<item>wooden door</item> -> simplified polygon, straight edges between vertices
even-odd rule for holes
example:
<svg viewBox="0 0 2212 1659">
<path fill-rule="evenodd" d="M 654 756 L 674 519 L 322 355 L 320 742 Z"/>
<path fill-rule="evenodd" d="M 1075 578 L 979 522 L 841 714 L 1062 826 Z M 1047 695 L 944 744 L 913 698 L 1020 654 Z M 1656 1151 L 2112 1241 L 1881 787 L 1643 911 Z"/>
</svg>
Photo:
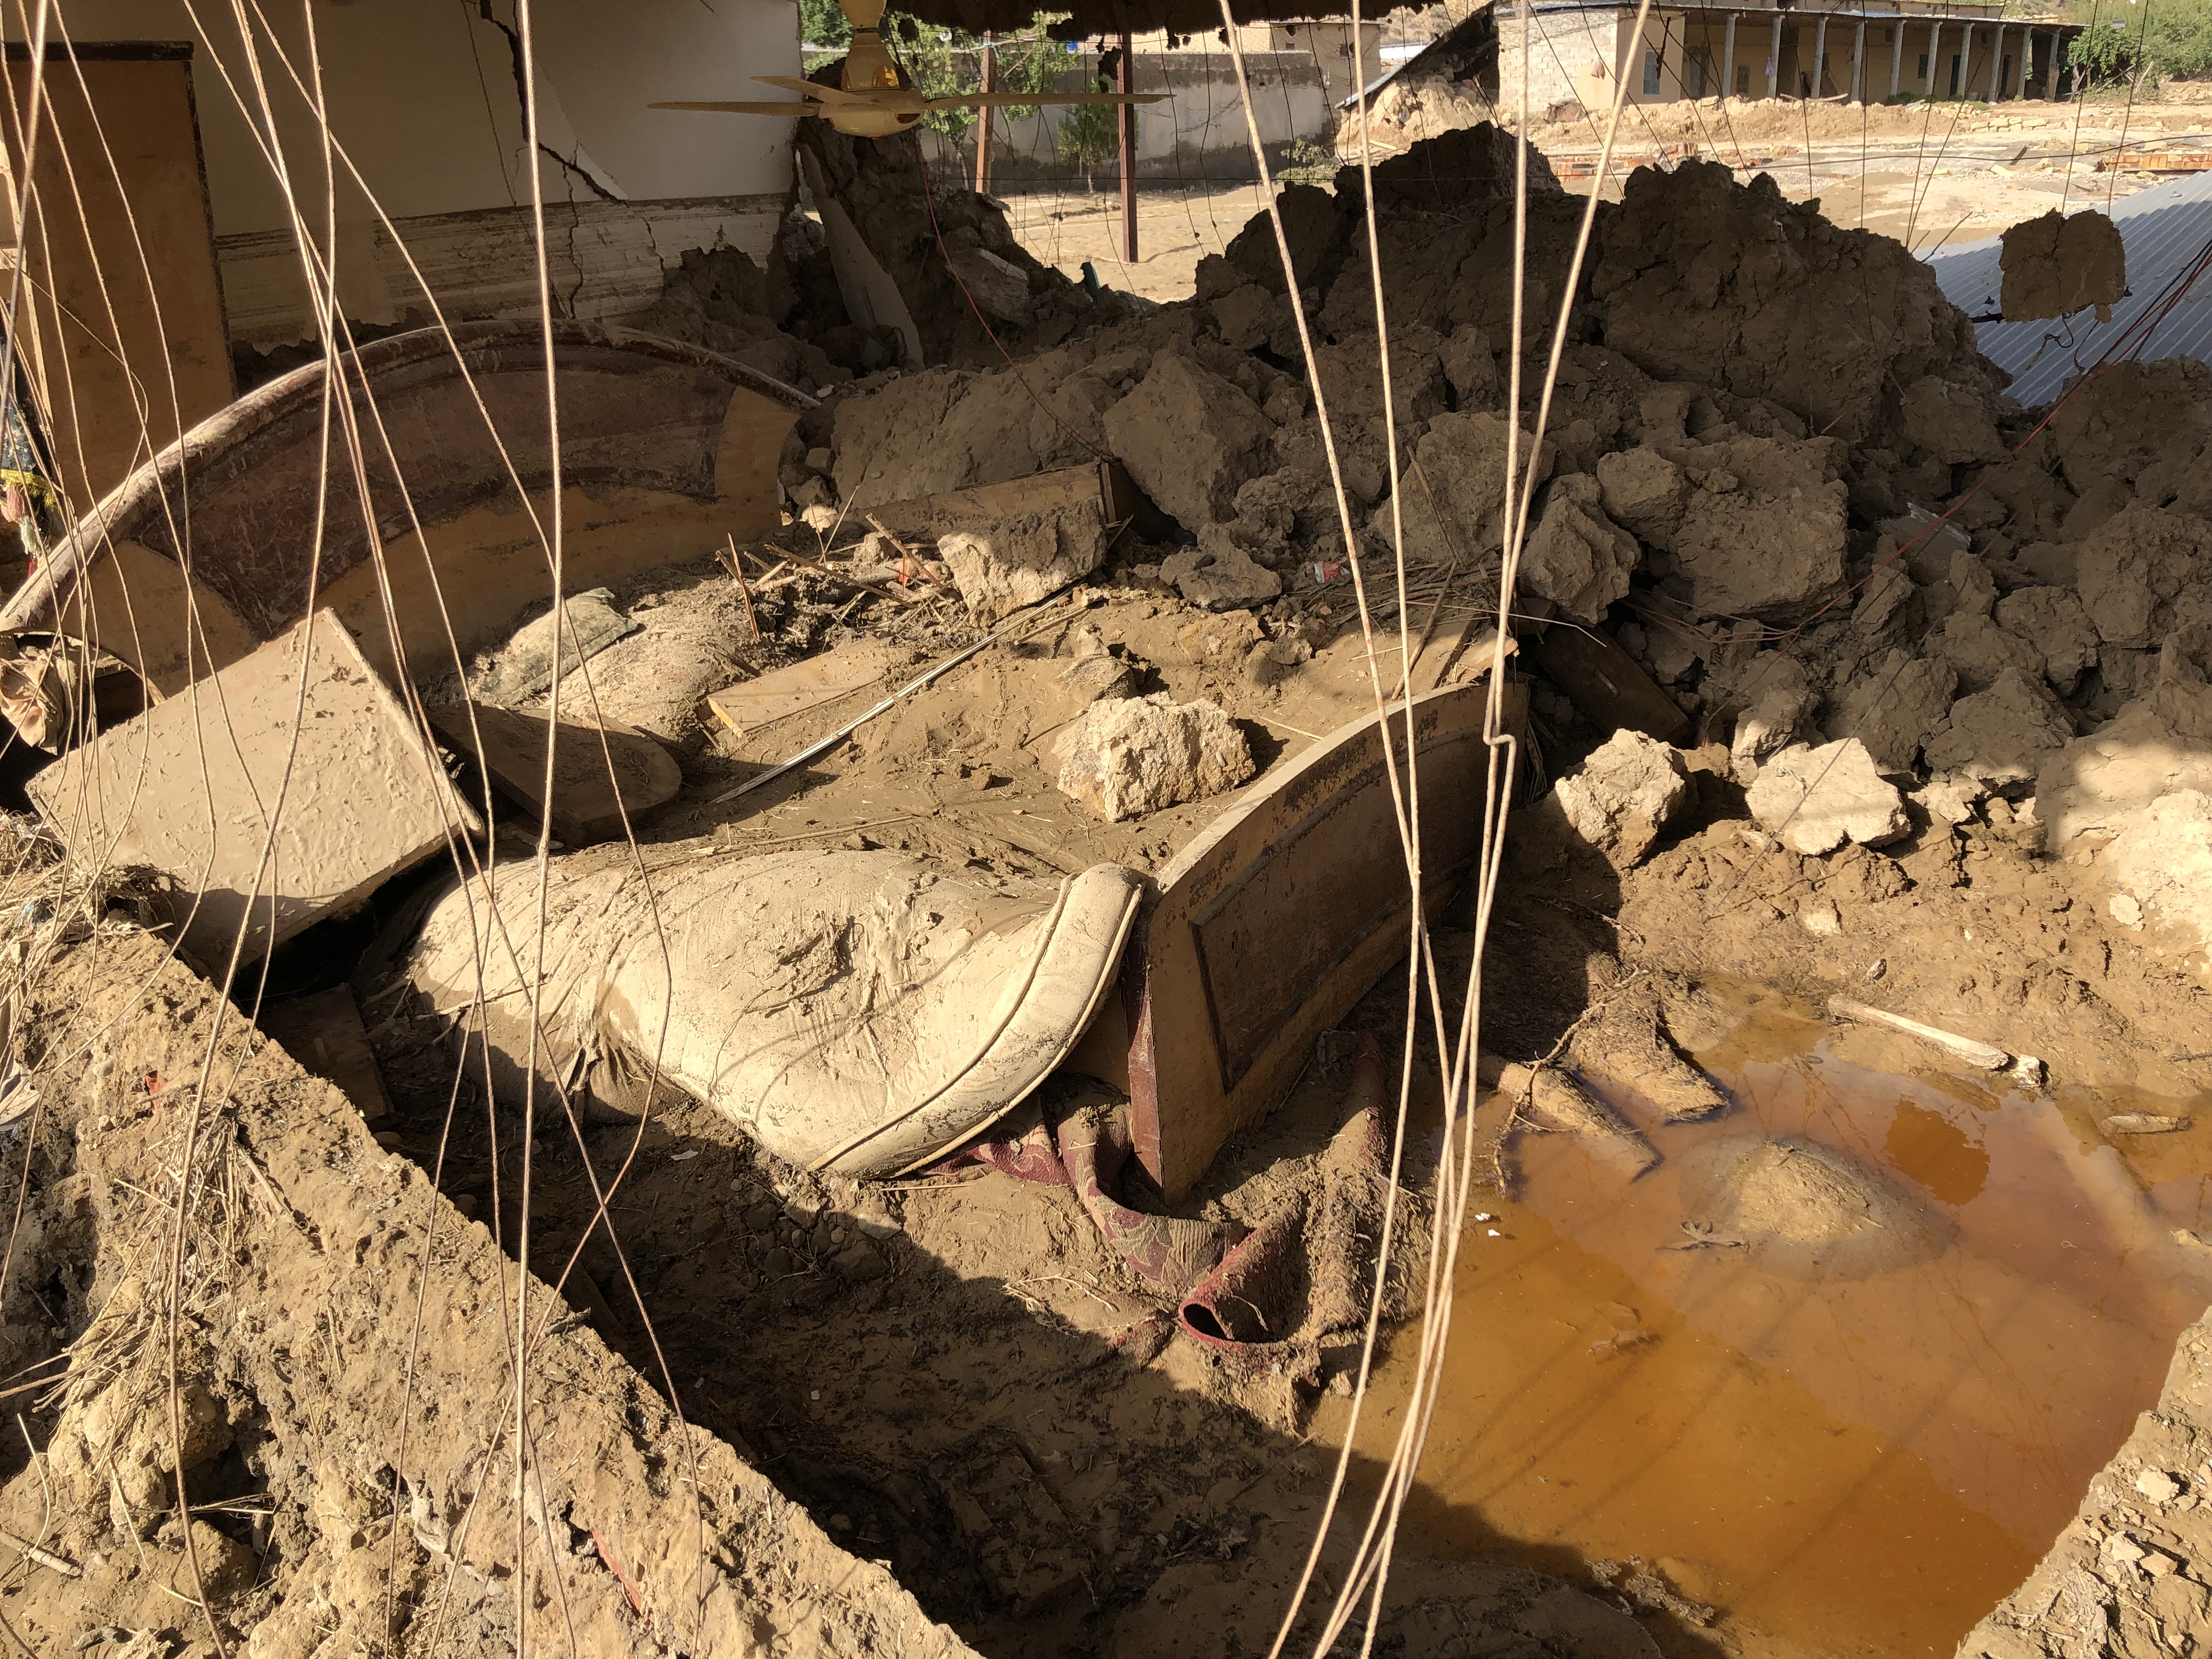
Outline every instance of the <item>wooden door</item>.
<svg viewBox="0 0 2212 1659">
<path fill-rule="evenodd" d="M 0 209 L 9 262 L 21 246 L 21 279 L 15 314 L 20 355 L 71 516 L 78 516 L 185 429 L 233 400 L 234 381 L 191 83 L 190 43 L 78 43 L 73 58 L 51 46 L 40 88 L 36 134 L 27 135 L 33 76 L 27 47 L 9 44 L 10 112 L 4 118 L 5 199 Z M 0 296 L 17 289 L 16 271 L 0 268 Z M 26 144 L 31 150 L 32 190 L 21 192 Z M 23 234 L 12 219 L 17 198 L 25 198 Z"/>
</svg>

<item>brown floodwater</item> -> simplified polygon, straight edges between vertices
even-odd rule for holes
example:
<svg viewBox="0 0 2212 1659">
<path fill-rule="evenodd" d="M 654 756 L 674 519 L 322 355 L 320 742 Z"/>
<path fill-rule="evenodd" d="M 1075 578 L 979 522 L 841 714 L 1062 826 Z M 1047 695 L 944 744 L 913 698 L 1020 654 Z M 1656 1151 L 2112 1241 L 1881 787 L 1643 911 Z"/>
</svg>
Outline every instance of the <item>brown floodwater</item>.
<svg viewBox="0 0 2212 1659">
<path fill-rule="evenodd" d="M 2029 1572 L 2161 1384 L 2177 1336 L 2212 1301 L 2212 1254 L 2175 1243 L 2172 1230 L 2212 1224 L 2212 1103 L 2037 1091 L 1944 1074 L 1928 1050 L 1883 1035 L 1826 1025 L 1781 998 L 1742 991 L 1735 1033 L 1698 1059 L 1730 1090 L 1735 1106 L 1707 1124 L 1666 1126 L 1621 1099 L 1666 1161 L 1628 1183 L 1571 1135 L 1528 1135 L 1515 1145 L 1516 1196 L 1468 1228 L 1462 1245 L 1443 1391 L 1403 1538 L 1422 1553 L 1518 1559 L 1587 1584 L 1589 1562 L 1641 1556 L 1684 1595 L 1723 1610 L 1708 1633 L 1668 1645 L 1760 1656 L 1950 1655 L 1965 1632 Z M 1771 1256 L 1725 1246 L 1687 1249 L 1701 1146 L 1745 1134 L 1797 1137 L 1837 1149 L 1886 1176 L 1927 1220 L 1923 1258 L 1856 1278 L 1788 1276 Z M 1420 1333 L 1404 1331 L 1379 1369 L 1359 1446 L 1380 1455 L 1397 1431 Z M 2191 1112 L 2190 1129 L 2106 1144 L 2095 1122 L 2113 1111 Z M 1321 1431 L 1340 1437 L 1345 1408 L 1333 1402 Z"/>
</svg>

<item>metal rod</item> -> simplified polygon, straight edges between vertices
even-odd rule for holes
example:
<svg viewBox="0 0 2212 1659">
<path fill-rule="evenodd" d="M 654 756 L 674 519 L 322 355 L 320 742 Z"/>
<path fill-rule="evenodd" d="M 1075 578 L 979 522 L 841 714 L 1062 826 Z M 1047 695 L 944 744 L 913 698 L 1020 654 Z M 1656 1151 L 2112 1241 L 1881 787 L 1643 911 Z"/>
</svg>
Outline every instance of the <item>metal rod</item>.
<svg viewBox="0 0 2212 1659">
<path fill-rule="evenodd" d="M 988 105 L 977 110 L 975 191 L 980 194 L 988 194 L 990 187 L 990 152 L 993 132 L 993 111 Z M 995 55 L 992 33 L 987 30 L 982 37 L 981 64 L 981 91 L 988 94 L 996 90 Z"/>
<path fill-rule="evenodd" d="M 1139 258 L 1136 211 L 1136 106 L 1126 103 L 1117 106 L 1118 139 L 1124 262 L 1134 264 Z M 1119 35 L 1120 53 L 1116 76 L 1118 91 L 1125 94 L 1134 93 L 1133 36 L 1126 30 Z"/>
</svg>

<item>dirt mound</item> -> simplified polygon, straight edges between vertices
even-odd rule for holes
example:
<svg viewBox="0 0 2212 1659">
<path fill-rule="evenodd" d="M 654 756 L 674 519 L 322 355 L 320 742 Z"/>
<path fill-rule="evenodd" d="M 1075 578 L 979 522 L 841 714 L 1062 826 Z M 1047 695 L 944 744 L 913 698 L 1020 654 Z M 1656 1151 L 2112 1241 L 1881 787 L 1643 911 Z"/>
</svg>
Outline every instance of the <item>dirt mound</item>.
<svg viewBox="0 0 2212 1659">
<path fill-rule="evenodd" d="M 377 1144 L 345 1096 L 301 1069 L 145 933 L 112 930 L 62 957 L 22 1012 L 43 1116 L 15 1273 L 34 1273 L 70 1356 L 33 1465 L 11 1460 L 0 1523 L 80 1571 L 50 1573 L 9 1615 L 38 1653 L 82 1650 L 99 1630 L 180 1633 L 143 1651 L 205 1637 L 192 1592 L 204 1584 L 230 1650 L 262 1656 L 412 1647 L 440 1631 L 472 1653 L 513 1650 L 517 1527 L 512 1468 L 493 1406 L 508 1379 L 515 1273 L 489 1231 L 437 1194 L 418 1164 Z M 966 1654 L 964 1643 L 927 1618 L 880 1565 L 855 1559 L 723 1442 L 685 1429 L 654 1387 L 612 1352 L 543 1283 L 532 1283 L 527 1310 L 533 1329 L 532 1631 L 586 1653 L 627 1653 L 658 1631 L 700 1652 L 745 1650 L 766 1632 L 854 1655 L 878 1647 L 888 1632 L 921 1653 Z M 167 1249 L 179 1187 L 187 1187 L 179 1349 L 181 1442 L 172 1433 L 164 1338 Z M 175 1516 L 179 1468 L 198 1514 L 188 1537 Z M 222 1103 L 198 1097 L 210 1042 Z"/>
<path fill-rule="evenodd" d="M 1813 1280 L 1863 1278 L 1932 1260 L 1948 1243 L 1944 1224 L 1878 1174 L 1835 1149 L 1796 1136 L 1773 1140 L 1747 1135 L 1701 1145 L 1686 1161 L 1685 1207 L 1692 1222 L 1743 1246 L 1754 1265 L 1787 1278 Z"/>
<path fill-rule="evenodd" d="M 1788 204 L 1767 174 L 1739 187 L 1727 167 L 1692 160 L 1669 172 L 1644 167 L 1630 177 L 1618 215 L 1610 219 L 1590 288 L 1604 341 L 1659 379 L 1684 380 L 1783 406 L 1818 432 L 1901 454 L 1912 447 L 1936 450 L 1947 462 L 1992 459 L 1981 453 L 1958 453 L 1960 437 L 1911 414 L 1917 392 L 1931 379 L 1960 399 L 1951 422 L 1991 426 L 2004 377 L 1976 352 L 1972 324 L 1940 294 L 1931 270 L 1890 238 L 1836 228 L 1811 204 Z"/>
</svg>

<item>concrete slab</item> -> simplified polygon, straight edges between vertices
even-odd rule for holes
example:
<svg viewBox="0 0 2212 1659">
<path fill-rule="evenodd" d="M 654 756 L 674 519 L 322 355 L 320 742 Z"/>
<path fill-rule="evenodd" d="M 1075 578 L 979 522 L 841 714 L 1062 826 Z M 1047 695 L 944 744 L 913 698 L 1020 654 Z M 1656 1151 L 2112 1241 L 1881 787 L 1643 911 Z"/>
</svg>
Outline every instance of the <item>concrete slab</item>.
<svg viewBox="0 0 2212 1659">
<path fill-rule="evenodd" d="M 222 671 L 64 757 L 28 786 L 36 806 L 76 857 L 110 866 L 143 866 L 166 878 L 185 953 L 218 974 L 242 936 L 246 962 L 319 921 L 352 910 L 384 881 L 443 850 L 449 832 L 480 833 L 481 821 L 447 779 L 432 748 L 333 612 L 325 610 Z"/>
<path fill-rule="evenodd" d="M 684 783 L 679 765 L 655 738 L 614 721 L 604 726 L 564 719 L 556 737 L 552 818 L 554 833 L 572 848 L 619 837 L 625 811 L 632 823 L 677 796 Z M 430 720 L 442 738 L 464 755 L 480 763 L 495 787 L 526 809 L 532 830 L 544 810 L 547 722 L 543 714 L 476 705 L 473 734 L 466 705 L 430 710 Z"/>
</svg>

